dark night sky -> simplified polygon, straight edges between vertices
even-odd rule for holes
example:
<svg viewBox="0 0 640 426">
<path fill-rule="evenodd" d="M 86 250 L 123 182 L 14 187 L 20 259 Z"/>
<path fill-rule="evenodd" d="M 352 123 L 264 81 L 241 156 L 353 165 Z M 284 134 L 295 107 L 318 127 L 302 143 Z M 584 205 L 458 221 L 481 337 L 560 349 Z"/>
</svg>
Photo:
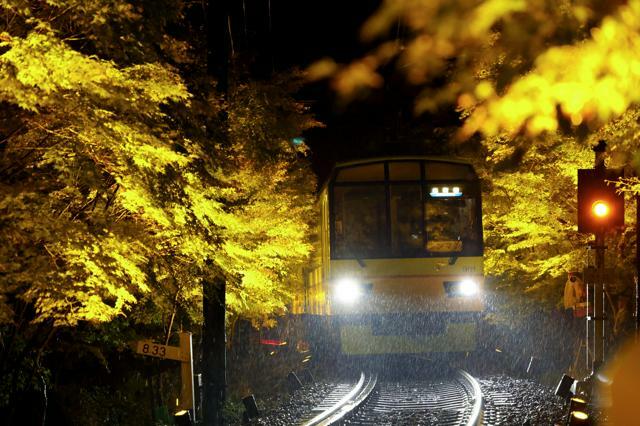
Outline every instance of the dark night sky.
<svg viewBox="0 0 640 426">
<path fill-rule="evenodd" d="M 314 167 L 320 178 L 324 178 L 334 162 L 369 156 L 391 154 L 442 154 L 442 144 L 427 142 L 439 139 L 435 129 L 455 123 L 455 115 L 448 112 L 430 117 L 413 117 L 412 108 L 417 89 L 407 86 L 399 76 L 388 73 L 384 87 L 370 94 L 365 98 L 340 108 L 335 101 L 335 96 L 325 82 L 306 86 L 297 96 L 300 100 L 309 101 L 313 111 L 326 128 L 310 130 L 305 136 L 313 152 Z M 238 47 L 259 53 L 259 63 L 270 69 L 279 71 L 294 67 L 304 68 L 322 57 L 330 57 L 339 62 L 347 62 L 366 52 L 368 47 L 361 43 L 358 36 L 361 25 L 375 10 L 380 0 L 339 1 L 333 0 L 244 0 L 233 14 L 237 16 L 234 33 L 239 34 Z"/>
</svg>

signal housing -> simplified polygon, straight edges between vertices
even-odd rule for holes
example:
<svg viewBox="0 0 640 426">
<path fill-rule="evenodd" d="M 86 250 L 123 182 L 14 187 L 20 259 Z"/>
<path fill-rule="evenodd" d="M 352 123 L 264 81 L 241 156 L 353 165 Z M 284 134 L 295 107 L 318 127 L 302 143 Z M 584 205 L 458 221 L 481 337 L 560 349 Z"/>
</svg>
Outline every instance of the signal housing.
<svg viewBox="0 0 640 426">
<path fill-rule="evenodd" d="M 624 197 L 616 192 L 615 186 L 612 184 L 607 185 L 606 181 L 616 181 L 621 175 L 619 172 L 610 170 L 599 169 L 578 169 L 578 231 L 584 233 L 592 233 L 605 232 L 624 225 Z M 606 204 L 608 208 L 608 213 L 601 215 L 597 215 L 593 208 L 598 202 L 602 202 Z"/>
</svg>

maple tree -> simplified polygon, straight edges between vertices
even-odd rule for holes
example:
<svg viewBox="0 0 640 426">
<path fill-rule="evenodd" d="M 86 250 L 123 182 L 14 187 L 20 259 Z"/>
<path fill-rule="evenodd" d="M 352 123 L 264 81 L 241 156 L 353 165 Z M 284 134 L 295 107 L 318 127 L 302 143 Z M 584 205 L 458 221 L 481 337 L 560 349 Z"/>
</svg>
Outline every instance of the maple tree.
<svg viewBox="0 0 640 426">
<path fill-rule="evenodd" d="M 164 327 L 167 341 L 177 310 L 185 322 L 196 324 L 201 321 L 202 281 L 218 275 L 227 280 L 228 321 L 241 317 L 260 325 L 269 324 L 275 314 L 284 313 L 303 263 L 311 250 L 308 233 L 313 217 L 314 180 L 307 163 L 305 146 L 291 143 L 303 130 L 316 124 L 304 107 L 290 97 L 300 78 L 279 75 L 274 82 L 252 82 L 238 77 L 223 103 L 213 89 L 215 83 L 197 71 L 204 63 L 190 44 L 164 32 L 168 23 L 183 20 L 184 3 L 170 0 L 148 4 L 115 0 L 69 1 L 38 2 L 4 1 L 0 4 L 7 18 L 0 23 L 1 114 L 0 201 L 0 316 L 3 326 L 2 374 L 14 377 L 4 382 L 1 405 L 8 404 L 21 368 L 42 372 L 41 357 L 57 330 L 128 319 L 128 325 L 145 324 Z M 134 336 L 129 332 L 113 332 L 114 343 L 121 346 Z M 218 138 L 222 124 L 228 126 L 229 138 Z M 20 359 L 26 357 L 35 361 L 22 365 Z"/>
</svg>

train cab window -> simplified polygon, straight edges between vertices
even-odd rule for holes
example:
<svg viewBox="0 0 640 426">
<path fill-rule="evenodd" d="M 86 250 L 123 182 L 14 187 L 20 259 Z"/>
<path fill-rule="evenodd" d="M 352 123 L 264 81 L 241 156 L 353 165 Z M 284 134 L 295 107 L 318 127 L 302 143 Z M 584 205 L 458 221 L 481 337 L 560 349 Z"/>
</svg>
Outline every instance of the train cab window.
<svg viewBox="0 0 640 426">
<path fill-rule="evenodd" d="M 420 185 L 417 184 L 413 185 L 390 185 L 390 206 L 391 242 L 391 254 L 395 257 L 399 256 L 406 257 L 419 257 L 424 252 L 423 245 L 421 191 Z"/>
<path fill-rule="evenodd" d="M 333 193 L 334 215 L 334 235 L 333 256 L 340 258 L 362 258 L 370 256 L 378 257 L 384 252 L 386 245 L 386 231 L 387 227 L 386 206 L 386 195 L 384 185 L 359 185 L 357 186 L 336 186 Z"/>
<path fill-rule="evenodd" d="M 329 184 L 329 231 L 330 257 L 335 259 L 398 258 L 413 258 L 447 256 L 478 256 L 482 254 L 482 230 L 480 210 L 480 191 L 478 179 L 471 165 L 449 161 L 409 158 L 405 159 L 391 159 L 339 168 Z"/>
<path fill-rule="evenodd" d="M 420 162 L 413 162 L 403 161 L 401 162 L 390 162 L 388 166 L 389 168 L 389 179 L 392 181 L 417 181 L 421 179 Z"/>
<path fill-rule="evenodd" d="M 361 182 L 384 181 L 384 164 L 380 163 L 345 168 L 340 170 L 336 178 L 336 182 Z"/>
<path fill-rule="evenodd" d="M 425 202 L 425 220 L 426 250 L 431 253 L 457 253 L 471 255 L 475 254 L 481 249 L 480 232 L 476 199 L 472 194 L 467 194 L 464 187 L 460 185 L 450 184 L 452 185 L 428 185 L 429 190 Z"/>
<path fill-rule="evenodd" d="M 475 180 L 476 178 L 472 168 L 468 165 L 442 162 L 425 162 L 425 174 L 426 180 L 432 181 L 445 180 Z"/>
</svg>

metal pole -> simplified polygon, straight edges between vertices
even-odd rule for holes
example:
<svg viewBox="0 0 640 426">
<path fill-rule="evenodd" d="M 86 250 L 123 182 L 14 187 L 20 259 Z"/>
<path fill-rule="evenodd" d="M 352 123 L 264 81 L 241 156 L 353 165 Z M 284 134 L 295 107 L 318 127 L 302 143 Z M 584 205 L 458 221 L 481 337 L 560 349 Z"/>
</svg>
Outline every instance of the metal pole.
<svg viewBox="0 0 640 426">
<path fill-rule="evenodd" d="M 592 371 L 595 372 L 601 365 L 604 359 L 604 321 L 605 317 L 604 306 L 604 257 L 605 253 L 604 240 L 604 232 L 599 232 L 595 234 L 596 264 L 596 278 L 594 282 L 594 295 L 593 293 L 594 307 L 593 311 L 594 319 L 593 359 Z"/>
<path fill-rule="evenodd" d="M 636 341 L 640 340 L 640 195 L 636 195 L 636 266 L 635 289 L 635 333 Z"/>
<path fill-rule="evenodd" d="M 595 263 L 596 271 L 594 283 L 594 307 L 593 312 L 594 320 L 593 359 L 592 372 L 595 372 L 602 364 L 604 360 L 604 322 L 605 318 L 604 289 L 605 247 L 604 229 L 600 229 L 595 235 L 596 262 Z M 604 176 L 606 168 L 605 167 L 604 156 L 606 149 L 606 141 L 600 140 L 597 146 L 593 148 L 595 154 L 594 163 L 594 167 L 596 173 L 600 173 Z"/>
<path fill-rule="evenodd" d="M 591 312 L 593 312 L 592 307 L 592 292 L 593 294 L 592 285 L 591 274 L 588 274 L 590 266 L 589 266 L 584 270 L 585 272 L 583 276 L 586 289 L 586 312 L 585 323 L 586 327 L 585 338 L 585 360 L 587 369 L 591 367 L 590 358 L 590 346 L 591 344 L 590 339 L 591 337 L 590 328 L 592 316 Z"/>
</svg>

